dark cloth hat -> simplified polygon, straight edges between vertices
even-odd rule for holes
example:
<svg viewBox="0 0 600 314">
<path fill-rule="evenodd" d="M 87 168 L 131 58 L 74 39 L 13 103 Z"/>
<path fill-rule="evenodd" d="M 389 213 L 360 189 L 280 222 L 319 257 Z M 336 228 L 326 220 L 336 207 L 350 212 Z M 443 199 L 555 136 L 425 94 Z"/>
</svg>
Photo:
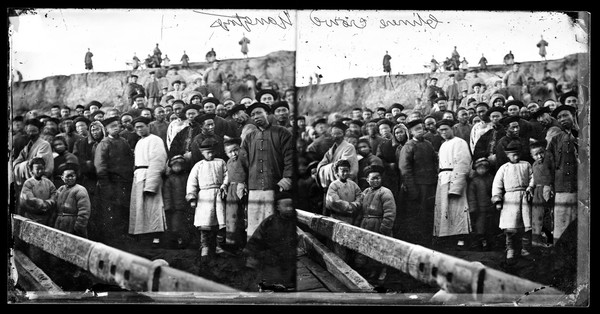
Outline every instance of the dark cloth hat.
<svg viewBox="0 0 600 314">
<path fill-rule="evenodd" d="M 302 120 L 306 121 L 306 117 L 302 115 L 301 115 L 296 118 L 297 122 L 298 120 Z"/>
<path fill-rule="evenodd" d="M 502 118 L 501 122 L 506 128 L 510 123 L 515 122 L 519 122 L 521 118 L 518 116 L 508 116 L 503 118 Z"/>
<path fill-rule="evenodd" d="M 79 165 L 78 163 L 68 162 L 67 163 L 63 163 L 59 165 L 58 170 L 58 172 L 62 174 L 64 171 L 69 170 L 73 170 L 76 172 L 80 171 L 79 170 Z"/>
<path fill-rule="evenodd" d="M 386 111 L 386 108 L 384 107 L 380 107 L 376 108 L 376 111 L 380 111 L 381 110 Z"/>
<path fill-rule="evenodd" d="M 97 111 L 96 111 L 90 115 L 90 118 L 93 120 L 95 120 L 95 117 L 98 115 L 105 115 L 105 112 L 100 110 L 99 110 Z"/>
<path fill-rule="evenodd" d="M 488 117 L 489 117 L 491 113 L 495 112 L 499 112 L 503 114 L 505 113 L 506 109 L 503 107 L 497 106 L 493 106 L 495 107 L 490 108 L 487 110 L 485 115 Z"/>
<path fill-rule="evenodd" d="M 279 97 L 279 96 L 275 90 L 269 89 L 263 89 L 256 93 L 255 98 L 259 103 L 261 98 L 261 97 L 266 94 L 271 94 L 276 101 Z"/>
<path fill-rule="evenodd" d="M 175 80 L 170 84 L 173 85 L 177 83 L 181 84 L 182 82 L 182 81 L 178 79 L 176 80 Z"/>
<path fill-rule="evenodd" d="M 203 105 L 207 103 L 212 103 L 216 105 L 220 104 L 221 103 L 219 99 L 215 97 L 206 97 L 208 98 L 204 98 L 201 102 L 201 105 Z"/>
<path fill-rule="evenodd" d="M 25 126 L 30 125 L 30 124 L 37 127 L 37 128 L 41 130 L 44 126 L 44 125 L 40 120 L 36 118 L 31 118 L 33 119 L 29 119 L 25 120 Z"/>
<path fill-rule="evenodd" d="M 376 172 L 382 174 L 384 173 L 384 168 L 381 166 L 376 164 L 372 164 L 374 165 L 367 166 L 364 170 L 365 175 L 367 175 L 371 173 L 372 172 Z"/>
<path fill-rule="evenodd" d="M 478 159 L 473 163 L 473 169 L 475 169 L 479 166 L 487 166 L 488 168 L 490 167 L 490 163 L 488 159 L 486 157 L 482 157 Z"/>
<path fill-rule="evenodd" d="M 138 98 L 143 97 L 141 98 L 145 97 L 145 94 L 143 93 L 138 93 L 134 95 L 133 95 L 131 99 L 134 100 Z"/>
<path fill-rule="evenodd" d="M 104 127 L 106 127 L 111 123 L 117 121 L 115 122 L 119 122 L 120 120 L 120 118 L 116 116 L 115 116 L 108 118 L 101 121 Z"/>
<path fill-rule="evenodd" d="M 477 83 L 472 84 L 472 87 L 479 86 L 481 87 L 482 84 L 479 82 L 475 82 Z"/>
<path fill-rule="evenodd" d="M 274 112 L 277 108 L 284 107 L 288 109 L 289 111 L 289 105 L 287 101 L 276 101 L 278 102 L 274 102 L 271 106 L 271 110 Z"/>
<path fill-rule="evenodd" d="M 190 105 L 185 106 L 182 110 L 180 114 L 180 118 L 183 120 L 187 119 L 186 118 L 186 112 L 191 109 L 195 109 L 199 112 L 202 112 L 200 111 L 204 109 L 199 105 L 194 104 L 190 104 Z"/>
<path fill-rule="evenodd" d="M 233 137 L 235 138 L 229 138 L 224 141 L 224 146 L 232 145 L 237 144 L 237 145 L 241 145 L 242 139 L 238 137 Z"/>
<path fill-rule="evenodd" d="M 214 149 L 215 145 L 217 144 L 216 140 L 215 140 L 211 138 L 207 138 L 202 141 L 199 148 L 202 150 L 205 150 Z"/>
<path fill-rule="evenodd" d="M 336 161 L 334 165 L 334 169 L 337 171 L 338 168 L 344 166 L 350 168 L 351 168 L 351 165 L 349 161 L 345 159 L 341 159 L 337 161 Z"/>
<path fill-rule="evenodd" d="M 436 128 L 438 128 L 443 125 L 449 125 L 447 126 L 451 127 L 456 123 L 452 120 L 447 119 L 443 119 L 437 122 L 436 123 Z"/>
<path fill-rule="evenodd" d="M 169 159 L 169 163 L 167 164 L 171 167 L 174 164 L 178 162 L 185 164 L 186 162 L 185 157 L 184 159 L 183 155 L 175 155 Z"/>
<path fill-rule="evenodd" d="M 271 111 L 271 107 L 268 105 L 264 103 L 258 102 L 256 102 L 252 104 L 246 109 L 246 113 L 249 115 L 251 115 L 252 111 L 257 108 L 263 108 L 267 113 L 268 115 Z"/>
<path fill-rule="evenodd" d="M 480 106 L 484 106 L 489 109 L 490 107 L 490 105 L 488 103 L 484 102 L 480 102 L 478 103 L 474 106 L 475 108 Z M 472 97 L 471 99 L 473 99 Z"/>
<path fill-rule="evenodd" d="M 139 116 L 134 119 L 133 118 L 132 125 L 136 126 L 135 125 L 136 123 L 141 122 L 147 125 L 150 124 L 151 120 L 151 119 L 141 116 Z"/>
<path fill-rule="evenodd" d="M 103 107 L 102 106 L 102 103 L 99 102 L 95 100 L 93 100 L 87 104 L 84 108 L 85 109 L 91 109 L 89 108 L 93 105 L 95 105 L 99 108 Z"/>
<path fill-rule="evenodd" d="M 515 105 L 519 107 L 520 108 L 524 107 L 524 103 L 522 101 L 518 100 L 508 100 L 504 105 L 504 106 L 507 110 L 509 106 Z"/>
<path fill-rule="evenodd" d="M 178 99 L 174 100 L 174 101 L 171 106 L 175 105 L 176 103 L 180 103 L 184 105 L 184 107 L 187 105 L 184 100 Z M 173 95 L 168 95 L 171 96 Z"/>
<path fill-rule="evenodd" d="M 78 116 L 78 117 L 74 119 L 73 123 L 76 124 L 79 122 L 83 122 L 87 125 L 89 126 L 91 122 L 90 120 L 85 117 L 81 116 Z"/>
<path fill-rule="evenodd" d="M 340 128 L 344 133 L 348 128 L 348 126 L 342 122 L 340 121 L 336 121 L 331 124 L 332 129 L 333 127 Z"/>
<path fill-rule="evenodd" d="M 340 121 L 345 123 L 351 121 L 352 121 L 352 119 L 348 117 L 344 117 L 340 119 Z"/>
<path fill-rule="evenodd" d="M 377 124 L 378 128 L 381 125 L 386 124 L 391 128 L 393 128 L 395 124 L 391 121 L 387 119 L 382 119 L 378 121 Z"/>
<path fill-rule="evenodd" d="M 552 117 L 557 118 L 558 115 L 561 111 L 566 110 L 570 111 L 573 115 L 576 115 L 576 108 L 572 106 L 563 104 L 563 105 L 557 107 L 552 113 Z"/>
<path fill-rule="evenodd" d="M 80 108 L 85 109 L 85 106 L 84 106 L 80 104 L 79 104 L 74 108 L 76 109 Z"/>
<path fill-rule="evenodd" d="M 131 74 L 127 77 L 131 78 L 132 77 L 138 78 L 138 75 L 134 74 Z"/>
<path fill-rule="evenodd" d="M 242 104 L 239 104 L 234 106 L 229 110 L 228 115 L 231 116 L 236 113 L 240 111 L 246 111 L 246 106 Z"/>
<path fill-rule="evenodd" d="M 405 113 L 402 112 L 398 113 L 396 116 L 392 117 L 396 120 L 400 117 L 407 117 L 409 116 Z"/>
<path fill-rule="evenodd" d="M 420 119 L 414 119 L 416 120 L 411 120 L 411 121 L 406 123 L 406 128 L 410 130 L 413 127 L 419 124 L 423 124 L 424 122 L 424 120 Z"/>
<path fill-rule="evenodd" d="M 49 121 L 51 121 L 58 125 L 59 123 L 60 125 L 60 120 L 56 118 L 52 117 L 50 117 L 44 121 L 44 124 Z M 99 112 L 101 113 L 102 113 L 104 112 Z M 100 111 L 96 111 L 98 112 Z"/>
<path fill-rule="evenodd" d="M 293 197 L 292 193 L 291 193 L 288 191 L 278 191 L 280 190 L 276 191 L 274 197 L 274 201 L 276 202 L 283 199 L 292 199 Z"/>
<path fill-rule="evenodd" d="M 520 152 L 521 148 L 521 143 L 517 140 L 513 140 L 508 144 L 504 150 L 506 153 L 513 152 Z"/>
<path fill-rule="evenodd" d="M 361 127 L 363 126 L 363 122 L 360 120 L 352 120 L 348 123 L 351 124 L 355 124 Z"/>
<path fill-rule="evenodd" d="M 446 100 L 447 102 L 448 98 L 444 96 L 442 96 L 437 98 L 436 98 L 434 102 L 436 102 L 436 103 L 441 100 Z"/>
<path fill-rule="evenodd" d="M 165 98 L 165 102 L 169 101 L 170 99 L 174 99 L 176 98 L 172 95 L 167 95 Z M 182 102 L 184 103 L 183 100 Z"/>
<path fill-rule="evenodd" d="M 578 96 L 576 92 L 572 90 L 572 91 L 567 92 L 560 96 L 559 101 L 562 104 L 564 104 L 566 99 L 569 97 L 573 96 L 576 97 Z"/>
<path fill-rule="evenodd" d="M 393 103 L 395 104 L 392 104 L 390 108 L 397 108 L 401 110 L 401 111 L 404 110 L 404 106 L 398 103 Z"/>
<path fill-rule="evenodd" d="M 312 127 L 316 127 L 317 124 L 327 124 L 327 119 L 323 118 L 318 118 L 320 119 L 316 119 L 312 124 Z"/>
<path fill-rule="evenodd" d="M 541 107 L 536 111 L 532 113 L 531 112 L 530 119 L 537 119 L 537 118 L 545 113 L 551 114 L 551 111 L 549 107 Z"/>
<path fill-rule="evenodd" d="M 212 114 L 204 113 L 206 114 L 202 114 L 195 117 L 194 120 L 197 123 L 201 125 L 207 120 L 213 119 L 214 120 L 216 116 L 216 114 Z"/>
</svg>

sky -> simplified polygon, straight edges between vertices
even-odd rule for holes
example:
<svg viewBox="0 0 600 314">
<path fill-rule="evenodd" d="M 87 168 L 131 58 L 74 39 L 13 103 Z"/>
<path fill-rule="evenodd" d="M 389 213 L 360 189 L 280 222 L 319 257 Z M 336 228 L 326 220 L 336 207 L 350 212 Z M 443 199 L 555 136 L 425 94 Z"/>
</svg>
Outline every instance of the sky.
<svg viewBox="0 0 600 314">
<path fill-rule="evenodd" d="M 244 35 L 250 40 L 248 57 L 263 56 L 274 51 L 284 50 L 295 51 L 296 31 L 295 11 L 288 12 L 289 18 L 283 10 L 242 10 L 142 9 L 35 9 L 35 15 L 31 13 L 9 18 L 10 25 L 9 36 L 13 68 L 21 72 L 24 80 L 35 80 L 54 75 L 67 75 L 86 72 L 84 64 L 84 57 L 88 47 L 93 54 L 94 71 L 99 72 L 132 69 L 125 64 L 132 60 L 134 53 L 142 60 L 150 54 L 158 43 L 163 55 L 167 55 L 173 64 L 180 63 L 184 50 L 192 62 L 203 62 L 208 51 L 213 47 L 218 59 L 243 58 L 239 41 Z M 226 16 L 235 16 L 236 12 L 240 17 L 251 16 L 250 22 L 232 24 Z M 274 22 L 261 24 L 256 23 L 257 18 L 270 19 Z"/>
<path fill-rule="evenodd" d="M 95 72 L 125 70 L 134 53 L 142 60 L 153 51 L 156 44 L 176 64 L 185 50 L 192 62 L 204 62 L 206 52 L 214 48 L 219 59 L 243 58 L 238 41 L 245 35 L 250 41 L 248 57 L 256 57 L 280 50 L 296 51 L 296 86 L 306 86 L 315 72 L 322 76 L 321 83 L 335 82 L 350 78 L 383 75 L 382 60 L 387 50 L 391 58 L 392 74 L 423 73 L 432 57 L 441 62 L 450 55 L 455 45 L 461 57 L 465 57 L 471 66 L 476 66 L 483 53 L 489 64 L 500 64 L 509 49 L 515 56 L 516 61 L 542 61 L 536 46 L 542 36 L 548 43 L 546 59 L 558 59 L 573 53 L 587 52 L 587 35 L 562 12 L 476 11 L 455 11 L 277 10 L 107 9 L 37 9 L 34 14 L 25 14 L 10 18 L 10 33 L 11 66 L 22 73 L 25 80 L 35 80 L 54 75 L 67 75 L 84 72 L 84 54 L 91 48 Z M 257 18 L 269 22 L 262 25 L 255 22 Z"/>
</svg>

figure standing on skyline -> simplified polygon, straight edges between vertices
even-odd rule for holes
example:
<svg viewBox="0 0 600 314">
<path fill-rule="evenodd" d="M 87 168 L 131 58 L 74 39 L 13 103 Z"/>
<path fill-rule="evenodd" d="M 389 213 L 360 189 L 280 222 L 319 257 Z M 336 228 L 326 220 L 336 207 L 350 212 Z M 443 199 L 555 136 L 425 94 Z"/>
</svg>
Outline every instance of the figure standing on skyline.
<svg viewBox="0 0 600 314">
<path fill-rule="evenodd" d="M 513 55 L 511 50 L 509 50 L 509 52 L 506 56 L 505 54 L 504 61 L 505 65 L 512 65 L 514 62 L 514 55 Z"/>
<path fill-rule="evenodd" d="M 159 45 L 157 42 L 156 46 L 153 51 L 153 55 L 155 66 L 156 67 L 160 67 L 162 60 L 162 53 L 160 49 L 159 50 Z"/>
<path fill-rule="evenodd" d="M 132 64 L 133 70 L 137 70 L 139 68 L 140 60 L 137 56 L 135 52 L 134 51 L 134 55 L 132 59 L 133 60 Z"/>
<path fill-rule="evenodd" d="M 209 64 L 210 63 L 216 59 L 216 53 L 212 47 L 211 49 L 206 55 L 206 60 Z"/>
<path fill-rule="evenodd" d="M 180 61 L 182 62 L 182 68 L 189 68 L 189 59 L 188 54 L 187 56 L 185 49 L 184 51 Z"/>
<path fill-rule="evenodd" d="M 92 60 L 93 54 L 90 50 L 90 48 L 89 47 L 87 52 L 86 52 L 84 61 L 85 63 L 85 69 L 91 71 L 93 71 L 93 65 Z"/>
<path fill-rule="evenodd" d="M 250 40 L 246 37 L 245 38 L 245 33 L 243 33 L 243 38 L 239 41 L 239 45 L 241 45 L 241 51 L 246 59 L 249 50 L 248 48 L 248 44 L 250 44 Z"/>
<path fill-rule="evenodd" d="M 483 71 L 487 70 L 487 64 L 488 60 L 485 58 L 483 53 L 482 52 L 482 56 L 479 61 L 480 69 L 481 70 Z"/>
<path fill-rule="evenodd" d="M 546 47 L 548 46 L 548 42 L 543 39 L 543 36 L 541 36 L 541 40 L 537 43 L 537 47 L 539 48 L 539 53 L 541 57 L 545 60 L 546 60 Z"/>
<path fill-rule="evenodd" d="M 392 58 L 388 53 L 388 51 L 386 51 L 386 53 L 383 58 L 383 71 L 387 73 L 388 73 L 388 77 L 390 78 L 390 84 L 391 82 L 391 66 L 390 59 Z M 393 85 L 392 86 L 393 88 Z"/>
<path fill-rule="evenodd" d="M 437 71 L 439 64 L 439 62 L 437 61 L 433 55 L 432 54 L 432 58 L 430 62 L 430 67 L 431 73 L 435 73 Z"/>
</svg>

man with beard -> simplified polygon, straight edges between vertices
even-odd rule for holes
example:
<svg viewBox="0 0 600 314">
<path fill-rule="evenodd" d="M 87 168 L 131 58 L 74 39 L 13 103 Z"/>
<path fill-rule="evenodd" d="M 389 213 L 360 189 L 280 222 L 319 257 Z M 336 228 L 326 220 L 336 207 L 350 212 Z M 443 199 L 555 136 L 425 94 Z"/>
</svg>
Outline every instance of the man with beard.
<svg viewBox="0 0 600 314">
<path fill-rule="evenodd" d="M 521 127 L 519 123 L 520 118 L 517 116 L 508 116 L 501 120 L 506 132 L 505 136 L 498 141 L 495 148 L 496 160 L 496 167 L 499 168 L 503 164 L 509 161 L 507 156 L 505 150 L 509 143 L 514 141 L 520 142 L 520 146 L 519 160 L 526 161 L 533 165 L 534 161 L 530 153 L 529 144 L 529 139 L 524 137 L 520 136 Z"/>
<path fill-rule="evenodd" d="M 47 178 L 51 178 L 54 170 L 54 159 L 51 144 L 40 138 L 40 131 L 43 127 L 43 124 L 37 119 L 27 119 L 25 122 L 25 132 L 29 140 L 26 145 L 21 151 L 18 156 L 13 162 L 13 169 L 15 188 L 15 195 L 19 196 L 24 182 L 28 179 L 32 177 L 31 169 L 28 165 L 31 160 L 36 157 L 40 157 L 44 160 L 45 166 L 44 173 Z"/>
<path fill-rule="evenodd" d="M 190 163 L 192 166 L 204 159 L 200 147 L 203 141 L 209 139 L 214 140 L 213 149 L 213 154 L 214 158 L 219 158 L 227 162 L 228 158 L 225 153 L 223 136 L 215 133 L 215 121 L 216 115 L 213 113 L 205 113 L 194 118 L 194 124 L 197 124 L 201 132 L 193 138 L 191 145 L 191 158 Z"/>
<path fill-rule="evenodd" d="M 400 151 L 399 163 L 399 167 L 402 178 L 402 189 L 406 196 L 407 205 L 405 226 L 410 230 L 406 233 L 412 236 L 406 240 L 421 244 L 430 245 L 433 232 L 433 221 L 437 180 L 438 166 L 437 154 L 430 142 L 424 139 L 425 130 L 422 119 L 409 121 L 406 126 L 411 135 L 411 139 L 407 141 Z"/>
<path fill-rule="evenodd" d="M 292 186 L 293 166 L 293 152 L 294 146 L 292 134 L 284 128 L 270 124 L 267 117 L 270 112 L 270 105 L 258 102 L 249 106 L 246 111 L 254 121 L 257 129 L 248 133 L 242 141 L 240 159 L 248 176 L 247 180 L 248 190 L 248 216 L 247 237 L 251 237 L 258 226 L 264 219 L 275 213 L 275 191 L 290 191 Z"/>
<path fill-rule="evenodd" d="M 331 126 L 331 136 L 334 142 L 332 146 L 325 154 L 317 166 L 318 180 L 324 190 L 327 190 L 329 184 L 335 180 L 336 176 L 334 166 L 337 161 L 343 159 L 348 160 L 350 164 L 350 170 L 349 179 L 356 182 L 358 170 L 358 159 L 354 146 L 344 140 L 344 136 L 347 126 L 340 121 L 336 121 Z"/>
<path fill-rule="evenodd" d="M 98 144 L 95 152 L 94 163 L 96 170 L 98 180 L 96 190 L 97 191 L 98 209 L 102 216 L 101 221 L 103 222 L 99 229 L 104 231 L 99 240 L 109 245 L 119 241 L 120 238 L 127 234 L 127 226 L 129 219 L 129 206 L 132 183 L 133 179 L 134 161 L 133 151 L 126 140 L 119 135 L 120 129 L 118 117 L 112 117 L 102 121 L 107 134 Z"/>
</svg>

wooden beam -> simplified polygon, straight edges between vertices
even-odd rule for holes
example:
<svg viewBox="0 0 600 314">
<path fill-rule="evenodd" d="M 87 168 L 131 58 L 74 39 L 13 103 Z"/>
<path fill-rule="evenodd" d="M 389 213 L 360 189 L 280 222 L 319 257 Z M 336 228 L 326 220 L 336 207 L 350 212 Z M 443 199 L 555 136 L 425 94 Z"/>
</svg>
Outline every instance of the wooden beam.
<svg viewBox="0 0 600 314">
<path fill-rule="evenodd" d="M 18 250 L 14 250 L 14 260 L 19 276 L 18 284 L 24 289 L 28 291 L 39 291 L 53 293 L 61 293 L 64 291 L 57 285 L 56 285 L 46 273 L 31 261 L 25 254 Z"/>
<path fill-rule="evenodd" d="M 330 273 L 310 258 L 307 258 L 303 263 L 310 272 L 326 287 L 328 291 L 333 292 L 349 292 L 349 289 L 343 284 L 339 281 Z"/>
<path fill-rule="evenodd" d="M 306 250 L 318 255 L 319 259 L 323 261 L 324 265 L 321 265 L 326 269 L 349 290 L 355 292 L 373 292 L 374 287 L 365 279 L 353 269 L 346 264 L 342 259 L 319 241 L 312 235 L 304 232 L 299 228 L 296 229 L 299 237 L 299 243 L 302 242 Z"/>
<path fill-rule="evenodd" d="M 382 263 L 404 272 L 421 281 L 441 288 L 450 293 L 467 294 L 474 300 L 480 300 L 492 302 L 506 301 L 511 302 L 515 295 L 523 296 L 536 294 L 560 296 L 565 294 L 556 289 L 515 276 L 492 269 L 478 262 L 472 262 L 461 259 L 424 247 L 386 236 L 351 225 L 332 218 L 297 209 L 297 220 L 314 231 L 329 238 L 333 241 Z"/>
</svg>

